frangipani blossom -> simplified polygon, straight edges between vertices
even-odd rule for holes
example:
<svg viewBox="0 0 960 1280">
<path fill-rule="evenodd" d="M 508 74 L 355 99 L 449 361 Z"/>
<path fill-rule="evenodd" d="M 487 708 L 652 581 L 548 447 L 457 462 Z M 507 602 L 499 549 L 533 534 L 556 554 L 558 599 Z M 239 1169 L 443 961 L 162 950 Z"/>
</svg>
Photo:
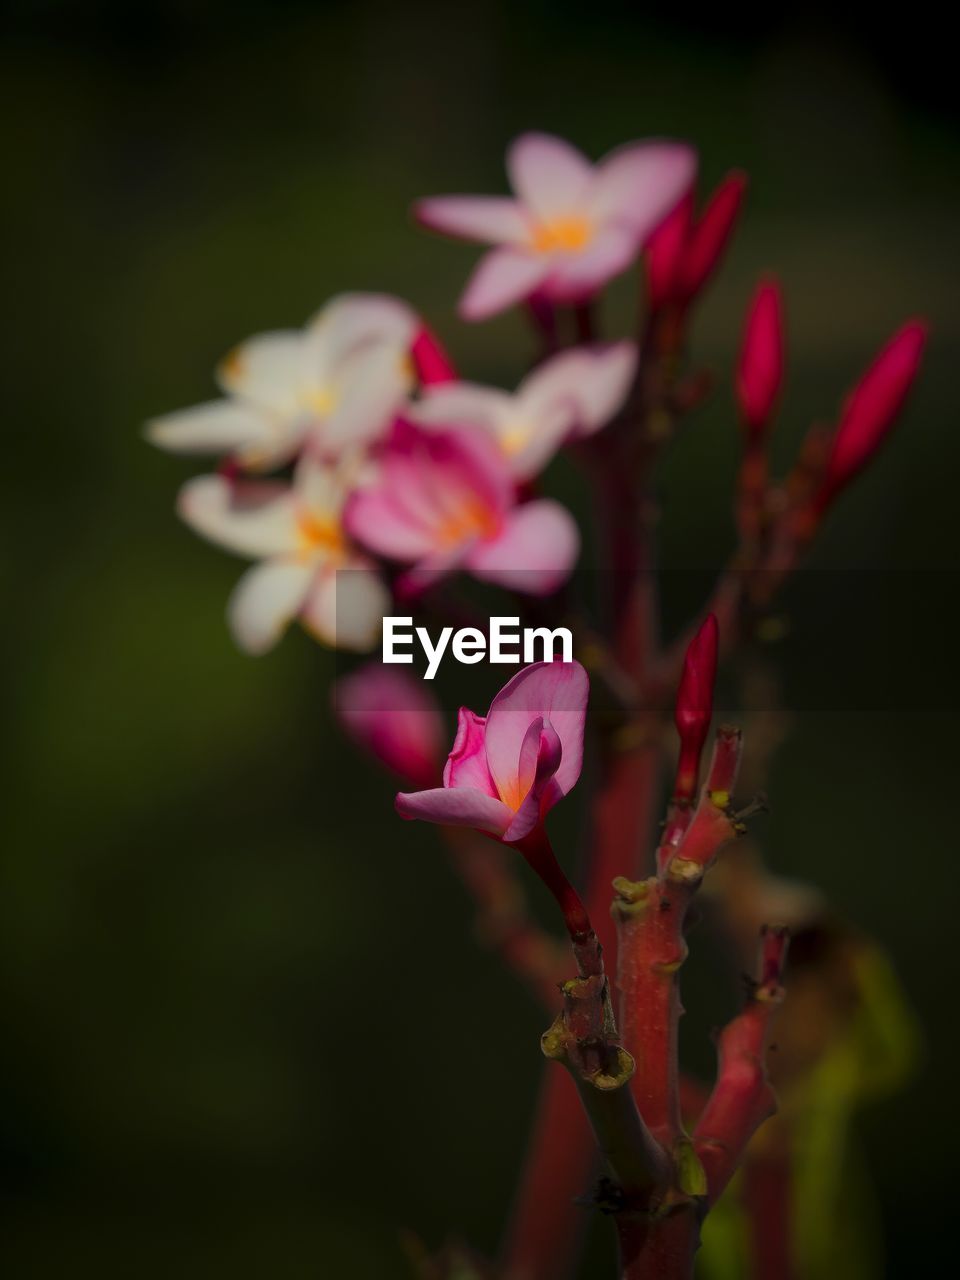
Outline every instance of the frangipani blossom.
<svg viewBox="0 0 960 1280">
<path fill-rule="evenodd" d="M 345 527 L 356 541 L 379 556 L 416 566 L 407 583 L 423 585 L 462 566 L 476 577 L 534 595 L 548 595 L 569 575 L 579 553 L 579 534 L 573 518 L 561 505 L 547 498 L 516 506 L 515 485 L 496 444 L 487 434 L 464 428 L 429 432 L 401 419 L 379 457 L 376 478 L 352 495 L 345 512 Z"/>
<path fill-rule="evenodd" d="M 606 346 L 585 346 L 563 352 L 545 361 L 523 380 L 513 394 L 465 382 L 449 382 L 430 387 L 408 413 L 422 426 L 471 427 L 485 430 L 498 442 L 513 479 L 526 482 L 540 472 L 567 439 L 594 433 L 608 423 L 624 404 L 636 374 L 638 352 L 634 342 L 620 342 Z"/>
<path fill-rule="evenodd" d="M 177 453 L 230 455 L 248 469 L 267 470 L 287 463 L 307 445 L 324 457 L 336 457 L 345 448 L 368 443 L 382 436 L 415 382 L 410 352 L 419 327 L 414 313 L 403 302 L 385 295 L 355 293 L 342 295 L 330 301 L 304 329 L 264 333 L 239 344 L 218 367 L 217 378 L 226 397 L 153 420 L 145 429 L 150 442 Z"/>
<path fill-rule="evenodd" d="M 415 786 L 431 787 L 440 775 L 444 729 L 440 706 L 424 681 L 397 667 L 372 662 L 339 679 L 334 688 L 334 710 L 347 735 L 376 759 Z"/>
<path fill-rule="evenodd" d="M 460 708 L 457 735 L 443 772 L 443 787 L 396 796 L 396 809 L 405 818 L 472 827 L 489 833 L 510 844 L 524 839 L 542 823 L 545 814 L 577 783 L 581 770 L 589 682 L 584 668 L 578 663 L 537 663 L 519 671 L 495 697 L 485 719 L 466 708 Z"/>
<path fill-rule="evenodd" d="M 184 484 L 177 503 L 180 516 L 198 533 L 227 549 L 260 561 L 241 578 L 228 604 L 228 622 L 238 646 L 250 654 L 263 654 L 275 644 L 294 617 L 322 642 L 345 649 L 366 650 L 375 645 L 390 597 L 372 561 L 352 547 L 342 531 L 341 514 L 351 478 L 346 468 L 322 463 L 308 454 L 299 461 L 292 485 L 279 481 L 234 481 L 222 475 L 203 475 Z"/>
<path fill-rule="evenodd" d="M 692 184 L 696 165 L 695 152 L 686 145 L 668 141 L 634 143 L 618 148 L 594 166 L 577 148 L 550 134 L 531 132 L 517 137 L 507 152 L 507 171 L 515 197 L 443 196 L 423 199 L 415 207 L 416 216 L 427 227 L 466 239 L 496 246 L 480 260 L 459 303 L 460 313 L 467 320 L 481 320 L 535 294 L 553 301 L 583 301 L 632 264 L 646 238 Z"/>
</svg>

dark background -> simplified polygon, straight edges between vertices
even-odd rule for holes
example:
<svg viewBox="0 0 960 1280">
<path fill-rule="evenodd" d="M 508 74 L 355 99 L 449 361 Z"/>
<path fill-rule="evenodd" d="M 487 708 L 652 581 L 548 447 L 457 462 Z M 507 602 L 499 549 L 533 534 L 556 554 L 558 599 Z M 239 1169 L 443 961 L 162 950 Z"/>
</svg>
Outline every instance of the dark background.
<svg viewBox="0 0 960 1280">
<path fill-rule="evenodd" d="M 735 18 L 733 27 L 623 4 L 155 3 L 7 3 L 0 75 L 5 270 L 4 671 L 8 681 L 0 891 L 0 1225 L 11 1276 L 403 1276 L 397 1232 L 410 1226 L 435 1243 L 452 1227 L 491 1251 L 507 1207 L 537 1073 L 542 1015 L 470 938 L 470 907 L 441 860 L 432 832 L 393 819 L 390 785 L 342 747 L 328 711 L 333 658 L 297 633 L 259 662 L 234 652 L 223 624 L 223 603 L 240 567 L 178 527 L 170 510 L 176 487 L 196 466 L 148 450 L 138 432 L 145 417 L 210 397 L 212 364 L 247 333 L 301 323 L 329 294 L 355 287 L 405 294 L 440 328 L 470 377 L 514 382 L 530 356 L 519 316 L 468 329 L 452 310 L 474 252 L 413 230 L 405 210 L 420 193 L 503 190 L 503 146 L 524 127 L 554 129 L 596 156 L 621 140 L 663 132 L 694 140 L 708 184 L 734 164 L 751 172 L 749 207 L 738 240 L 695 325 L 696 353 L 719 372 L 719 390 L 672 452 L 663 472 L 663 553 L 671 567 L 716 564 L 730 543 L 729 488 L 737 456 L 728 380 L 744 305 L 759 271 L 776 268 L 787 288 L 790 334 L 789 392 L 777 444 L 786 459 L 809 420 L 828 418 L 854 373 L 907 314 L 928 315 L 935 331 L 922 381 L 899 435 L 827 527 L 783 661 L 800 720 L 776 767 L 763 837 L 777 869 L 819 883 L 840 908 L 888 946 L 925 1029 L 925 1059 L 910 1089 L 862 1117 L 862 1140 L 876 1181 L 890 1275 L 924 1274 L 949 1239 L 954 1157 L 944 1131 L 954 1087 L 955 784 L 956 412 L 958 142 L 949 45 L 918 6 L 896 20 Z M 631 292 L 621 283 L 608 309 L 612 331 L 625 322 Z M 578 503 L 578 478 L 561 463 L 556 486 Z"/>
</svg>

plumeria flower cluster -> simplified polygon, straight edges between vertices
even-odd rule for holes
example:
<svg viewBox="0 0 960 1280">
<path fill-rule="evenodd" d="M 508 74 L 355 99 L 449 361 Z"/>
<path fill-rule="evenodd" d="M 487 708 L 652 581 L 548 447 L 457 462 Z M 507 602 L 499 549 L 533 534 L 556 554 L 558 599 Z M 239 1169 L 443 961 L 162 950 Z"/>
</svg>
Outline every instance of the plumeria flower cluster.
<svg viewBox="0 0 960 1280">
<path fill-rule="evenodd" d="M 517 591 L 539 596 L 554 592 L 572 571 L 580 551 L 579 529 L 565 507 L 532 493 L 532 484 L 561 447 L 607 427 L 627 402 L 637 377 L 638 353 L 634 342 L 587 344 L 552 354 L 524 378 L 513 393 L 460 380 L 437 340 L 409 305 L 386 295 L 353 293 L 334 298 L 303 329 L 266 332 L 239 344 L 215 371 L 223 397 L 149 422 L 148 440 L 171 452 L 217 456 L 219 468 L 184 485 L 177 504 L 182 519 L 201 536 L 257 563 L 242 577 L 228 604 L 228 621 L 239 647 L 253 654 L 269 650 L 294 618 L 323 643 L 354 650 L 372 649 L 394 592 L 406 600 L 458 569 Z M 583 302 L 637 258 L 647 238 L 692 183 L 695 158 L 685 145 L 658 141 L 625 145 L 594 166 L 571 145 L 545 134 L 525 134 L 510 147 L 507 164 L 516 197 L 444 197 L 420 202 L 418 216 L 433 227 L 498 243 L 469 287 L 461 311 L 475 319 L 516 301 Z"/>
</svg>

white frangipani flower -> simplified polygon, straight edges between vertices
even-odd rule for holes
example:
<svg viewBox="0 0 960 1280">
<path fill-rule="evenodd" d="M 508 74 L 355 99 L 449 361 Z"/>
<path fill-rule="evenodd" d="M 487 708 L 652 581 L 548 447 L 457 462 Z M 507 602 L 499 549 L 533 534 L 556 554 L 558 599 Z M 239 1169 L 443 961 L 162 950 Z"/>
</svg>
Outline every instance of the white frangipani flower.
<svg viewBox="0 0 960 1280">
<path fill-rule="evenodd" d="M 409 351 L 419 326 L 415 314 L 402 302 L 386 295 L 354 293 L 333 298 L 303 330 L 277 331 L 254 336 L 234 349 L 220 364 L 216 377 L 226 397 L 155 419 L 146 426 L 147 439 L 158 446 L 178 453 L 230 455 L 245 468 L 264 471 L 287 463 L 305 446 L 325 457 L 336 457 L 346 448 L 379 439 L 415 383 Z"/>
<path fill-rule="evenodd" d="M 463 382 L 451 382 L 427 388 L 420 400 L 407 410 L 407 416 L 426 428 L 474 427 L 488 431 L 498 441 L 513 479 L 523 482 L 539 474 L 566 440 L 591 434 L 608 424 L 624 404 L 636 374 L 638 355 L 636 343 L 624 341 L 612 344 L 577 347 L 546 360 L 522 381 L 513 394 L 494 388 Z"/>
<path fill-rule="evenodd" d="M 261 561 L 242 576 L 228 603 L 228 622 L 238 646 L 250 654 L 262 654 L 272 647 L 295 617 L 321 641 L 335 647 L 363 651 L 374 647 L 391 597 L 373 561 L 351 545 L 341 526 L 342 509 L 357 476 L 354 461 L 330 465 L 306 453 L 297 465 L 292 484 L 281 481 L 234 480 L 222 475 L 204 475 L 188 481 L 180 491 L 177 510 L 186 523 L 198 533 L 228 550 Z"/>
</svg>

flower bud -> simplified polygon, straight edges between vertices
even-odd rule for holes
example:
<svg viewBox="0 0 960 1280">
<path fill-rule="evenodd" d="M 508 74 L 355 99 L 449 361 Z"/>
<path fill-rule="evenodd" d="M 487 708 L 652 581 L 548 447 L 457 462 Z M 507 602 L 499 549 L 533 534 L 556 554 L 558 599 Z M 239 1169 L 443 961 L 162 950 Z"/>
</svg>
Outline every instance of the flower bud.
<svg viewBox="0 0 960 1280">
<path fill-rule="evenodd" d="M 731 171 L 716 188 L 698 220 L 690 231 L 677 285 L 684 301 L 690 300 L 702 290 L 720 262 L 738 217 L 747 186 L 747 175 L 740 171 Z"/>
<path fill-rule="evenodd" d="M 736 396 L 742 420 L 749 438 L 754 439 L 761 435 L 770 422 L 782 384 L 784 357 L 784 340 L 782 294 L 778 282 L 771 278 L 761 283 L 754 294 L 747 312 L 736 376 Z"/>
<path fill-rule="evenodd" d="M 455 381 L 458 377 L 452 362 L 436 336 L 427 326 L 422 325 L 412 343 L 411 354 L 420 382 L 425 386 Z"/>
<path fill-rule="evenodd" d="M 421 681 L 397 669 L 371 663 L 341 678 L 334 687 L 334 711 L 345 732 L 360 747 L 405 780 L 419 787 L 437 786 L 440 778 L 444 729 L 440 707 Z"/>
<path fill-rule="evenodd" d="M 819 503 L 823 507 L 861 471 L 878 449 L 896 420 L 916 376 L 927 337 L 927 326 L 922 320 L 911 320 L 906 323 L 883 348 L 847 397 L 826 465 Z"/>
<path fill-rule="evenodd" d="M 717 664 L 719 631 L 716 615 L 709 613 L 687 649 L 675 706 L 675 722 L 680 738 L 680 753 L 674 787 L 674 800 L 690 800 L 695 793 L 702 749 L 709 730 L 713 712 L 713 698 Z"/>
<path fill-rule="evenodd" d="M 675 287 L 685 252 L 693 216 L 693 193 L 689 192 L 649 237 L 645 251 L 645 262 L 648 291 L 648 303 L 651 311 L 657 311 L 673 299 Z"/>
</svg>

